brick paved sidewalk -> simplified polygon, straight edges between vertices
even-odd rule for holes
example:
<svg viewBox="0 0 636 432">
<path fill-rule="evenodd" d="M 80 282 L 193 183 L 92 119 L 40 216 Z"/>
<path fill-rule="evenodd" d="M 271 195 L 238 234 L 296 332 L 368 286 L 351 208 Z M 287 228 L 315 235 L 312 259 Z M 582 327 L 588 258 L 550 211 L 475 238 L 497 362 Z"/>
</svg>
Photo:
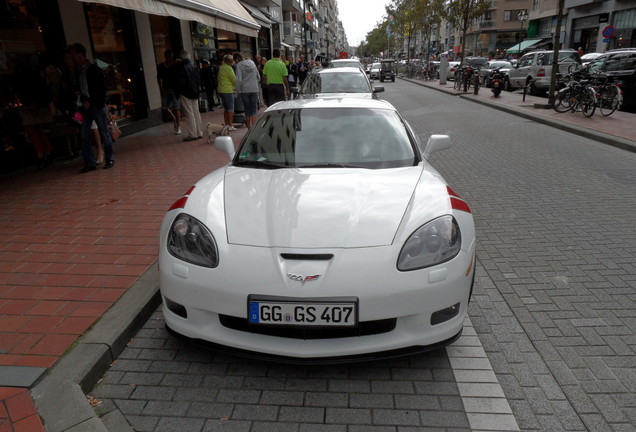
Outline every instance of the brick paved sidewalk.
<svg viewBox="0 0 636 432">
<path fill-rule="evenodd" d="M 120 139 L 115 148 L 116 166 L 112 169 L 79 174 L 82 163 L 79 159 L 69 162 L 57 162 L 50 168 L 39 171 L 29 168 L 0 178 L 2 209 L 0 223 L 0 432 L 36 432 L 44 430 L 28 390 L 46 370 L 52 367 L 65 353 L 138 279 L 156 261 L 159 226 L 165 212 L 174 201 L 197 180 L 215 168 L 227 162 L 227 156 L 202 140 L 183 143 L 183 135 L 175 136 L 169 123 Z M 204 122 L 222 123 L 221 109 L 203 115 Z M 245 127 L 231 133 L 237 145 L 245 131 Z"/>
</svg>

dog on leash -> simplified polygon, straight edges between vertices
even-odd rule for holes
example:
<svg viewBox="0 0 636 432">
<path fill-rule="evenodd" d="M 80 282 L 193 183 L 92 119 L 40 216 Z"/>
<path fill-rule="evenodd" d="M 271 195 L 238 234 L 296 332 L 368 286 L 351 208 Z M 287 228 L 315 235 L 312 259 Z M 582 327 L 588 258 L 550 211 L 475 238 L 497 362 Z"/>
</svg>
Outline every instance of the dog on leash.
<svg viewBox="0 0 636 432">
<path fill-rule="evenodd" d="M 228 126 L 221 124 L 211 123 L 207 123 L 207 142 L 210 144 L 214 143 L 214 140 L 219 136 L 228 136 L 229 134 Z"/>
</svg>

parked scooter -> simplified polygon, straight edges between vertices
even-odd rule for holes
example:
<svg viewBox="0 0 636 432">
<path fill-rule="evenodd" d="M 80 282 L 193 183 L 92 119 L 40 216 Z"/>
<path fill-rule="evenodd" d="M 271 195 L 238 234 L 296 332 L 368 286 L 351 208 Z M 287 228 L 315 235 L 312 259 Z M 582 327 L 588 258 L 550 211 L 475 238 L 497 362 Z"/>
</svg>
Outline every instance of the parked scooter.
<svg viewBox="0 0 636 432">
<path fill-rule="evenodd" d="M 491 90 L 493 93 L 494 97 L 499 97 L 503 87 L 503 76 L 499 68 L 492 70 L 491 77 L 492 88 Z"/>
</svg>

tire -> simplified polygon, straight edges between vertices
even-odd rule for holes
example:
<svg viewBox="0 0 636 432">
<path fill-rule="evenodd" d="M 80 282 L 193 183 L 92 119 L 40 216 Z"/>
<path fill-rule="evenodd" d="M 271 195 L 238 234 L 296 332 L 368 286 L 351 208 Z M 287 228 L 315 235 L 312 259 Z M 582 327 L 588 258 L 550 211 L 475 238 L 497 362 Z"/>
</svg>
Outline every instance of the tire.
<svg viewBox="0 0 636 432">
<path fill-rule="evenodd" d="M 584 116 L 588 118 L 592 117 L 595 111 L 596 107 L 595 93 L 593 89 L 585 89 L 585 94 L 583 95 L 583 99 L 581 102 L 581 110 Z"/>
<path fill-rule="evenodd" d="M 599 110 L 603 116 L 608 116 L 614 113 L 620 106 L 620 95 L 619 91 L 617 87 L 612 85 L 603 89 L 600 99 L 599 104 Z"/>
<path fill-rule="evenodd" d="M 527 83 L 526 81 L 526 86 L 528 86 L 528 94 L 532 95 L 533 96 L 539 96 L 539 91 L 536 87 L 534 83 L 534 80 L 530 79 L 528 79 Z"/>
<path fill-rule="evenodd" d="M 513 89 L 511 85 L 510 80 L 507 76 L 505 79 L 504 77 L 504 90 L 509 92 L 513 91 Z"/>
<path fill-rule="evenodd" d="M 392 77 L 391 81 L 394 82 L 395 82 L 395 77 Z"/>
<path fill-rule="evenodd" d="M 559 92 L 556 96 L 553 108 L 556 112 L 563 113 L 570 111 L 572 109 L 571 98 L 571 90 L 567 89 Z"/>
<path fill-rule="evenodd" d="M 458 91 L 461 90 L 462 86 L 461 80 L 460 79 L 456 79 L 459 77 L 455 77 L 454 84 L 454 89 Z"/>
</svg>

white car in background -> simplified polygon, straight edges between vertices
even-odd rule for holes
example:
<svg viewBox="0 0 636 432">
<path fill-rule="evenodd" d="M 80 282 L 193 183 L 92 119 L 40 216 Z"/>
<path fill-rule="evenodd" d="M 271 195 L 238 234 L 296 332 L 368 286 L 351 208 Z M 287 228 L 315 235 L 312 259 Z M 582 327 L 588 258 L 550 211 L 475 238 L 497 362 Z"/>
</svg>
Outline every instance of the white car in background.
<svg viewBox="0 0 636 432">
<path fill-rule="evenodd" d="M 448 147 L 451 139 L 442 135 L 432 135 L 426 144 L 420 143 L 406 122 L 389 102 L 371 99 L 331 98 L 280 102 L 269 107 L 245 136 L 235 154 L 232 137 L 216 137 L 215 147 L 228 153 L 231 163 L 214 171 L 194 184 L 168 211 L 161 226 L 159 261 L 161 294 L 166 325 L 173 333 L 209 344 L 219 351 L 289 362 L 326 363 L 398 356 L 443 347 L 461 335 L 475 275 L 475 229 L 470 208 L 428 162 L 431 153 Z"/>
</svg>

